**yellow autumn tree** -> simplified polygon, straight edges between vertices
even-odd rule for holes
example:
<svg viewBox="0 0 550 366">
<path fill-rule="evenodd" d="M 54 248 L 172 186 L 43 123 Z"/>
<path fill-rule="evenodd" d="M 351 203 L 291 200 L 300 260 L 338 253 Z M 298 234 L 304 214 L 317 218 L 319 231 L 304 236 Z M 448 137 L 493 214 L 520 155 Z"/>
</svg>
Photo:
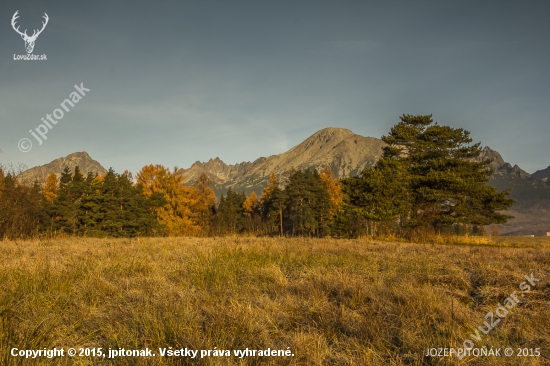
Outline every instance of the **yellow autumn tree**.
<svg viewBox="0 0 550 366">
<path fill-rule="evenodd" d="M 136 175 L 137 183 L 143 185 L 143 192 L 145 196 L 150 197 L 155 193 L 160 193 L 165 198 L 166 203 L 157 209 L 157 218 L 160 224 L 165 226 L 170 236 L 189 235 L 195 235 L 200 231 L 200 227 L 196 224 L 196 217 L 191 210 L 193 202 L 193 189 L 185 185 L 183 175 L 178 173 L 178 168 L 174 167 L 173 172 L 161 165 L 147 165 L 140 170 Z"/>
<path fill-rule="evenodd" d="M 264 205 L 269 201 L 278 187 L 279 185 L 279 180 L 275 173 L 271 171 L 270 177 L 268 181 L 267 187 L 265 187 L 260 198 L 260 202 L 263 206 Z"/>
<path fill-rule="evenodd" d="M 197 223 L 203 234 L 208 234 L 210 230 L 210 224 L 213 218 L 216 199 L 214 191 L 210 186 L 214 183 L 204 171 L 195 182 L 193 185 L 193 198 L 194 200 L 192 208 L 197 218 Z"/>
<path fill-rule="evenodd" d="M 97 184 L 103 182 L 108 173 L 105 173 L 101 175 L 97 175 L 94 179 L 93 182 Z"/>
<path fill-rule="evenodd" d="M 254 213 L 258 211 L 259 203 L 258 198 L 255 192 L 253 191 L 250 196 L 247 196 L 243 204 L 244 211 L 245 215 L 251 217 Z"/>
<path fill-rule="evenodd" d="M 333 215 L 338 211 L 343 200 L 344 196 L 341 182 L 338 178 L 334 178 L 332 170 L 327 166 L 320 172 L 321 183 L 328 193 L 330 197 L 330 214 Z"/>
<path fill-rule="evenodd" d="M 253 233 L 259 230 L 261 222 L 260 209 L 260 203 L 257 196 L 254 190 L 250 195 L 246 197 L 243 203 L 244 214 L 249 217 L 250 229 Z"/>
<path fill-rule="evenodd" d="M 51 203 L 52 202 L 57 198 L 58 184 L 58 180 L 57 175 L 53 172 L 47 176 L 46 182 L 43 188 L 43 195 L 46 200 Z"/>
</svg>

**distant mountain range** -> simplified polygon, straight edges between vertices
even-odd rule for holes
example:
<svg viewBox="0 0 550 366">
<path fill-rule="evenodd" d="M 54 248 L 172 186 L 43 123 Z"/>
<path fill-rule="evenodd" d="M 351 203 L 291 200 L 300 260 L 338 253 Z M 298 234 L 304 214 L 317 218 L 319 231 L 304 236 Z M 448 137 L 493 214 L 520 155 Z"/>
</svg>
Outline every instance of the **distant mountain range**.
<svg viewBox="0 0 550 366">
<path fill-rule="evenodd" d="M 331 168 L 335 176 L 340 177 L 358 175 L 362 170 L 375 164 L 382 154 L 382 148 L 385 144 L 379 139 L 358 135 L 349 130 L 341 128 L 326 128 L 317 132 L 298 145 L 281 154 L 268 157 L 261 157 L 252 162 L 245 162 L 232 165 L 228 165 L 218 158 L 211 159 L 207 162 L 195 162 L 190 168 L 180 170 L 187 182 L 192 182 L 203 172 L 207 173 L 210 177 L 219 187 L 218 195 L 231 187 L 238 191 L 244 191 L 249 194 L 253 191 L 260 195 L 272 171 L 284 181 L 291 169 L 321 169 L 327 166 Z"/>
<path fill-rule="evenodd" d="M 216 186 L 216 192 L 218 197 L 231 187 L 239 192 L 244 191 L 249 194 L 253 191 L 260 195 L 271 173 L 275 172 L 284 183 L 292 169 L 320 169 L 329 166 L 337 178 L 356 175 L 366 168 L 373 166 L 382 154 L 384 142 L 380 139 L 358 135 L 349 130 L 341 128 L 326 128 L 315 133 L 303 142 L 282 154 L 259 158 L 253 161 L 227 165 L 217 157 L 206 162 L 195 162 L 189 169 L 179 169 L 187 184 L 192 184 L 203 171 L 212 179 Z M 508 223 L 499 227 L 503 235 L 542 235 L 550 230 L 550 197 L 550 184 L 547 184 L 550 177 L 550 167 L 531 174 L 526 172 L 516 165 L 512 165 L 504 161 L 499 153 L 485 146 L 479 160 L 492 159 L 491 167 L 496 171 L 489 184 L 501 190 L 512 187 L 512 197 L 518 201 L 509 213 L 516 217 Z M 64 158 L 57 159 L 48 164 L 27 170 L 21 176 L 26 182 L 38 181 L 43 182 L 51 171 L 59 175 L 66 165 L 73 170 L 76 165 L 85 173 L 90 172 L 103 174 L 108 171 L 85 152 L 71 154 Z"/>
</svg>

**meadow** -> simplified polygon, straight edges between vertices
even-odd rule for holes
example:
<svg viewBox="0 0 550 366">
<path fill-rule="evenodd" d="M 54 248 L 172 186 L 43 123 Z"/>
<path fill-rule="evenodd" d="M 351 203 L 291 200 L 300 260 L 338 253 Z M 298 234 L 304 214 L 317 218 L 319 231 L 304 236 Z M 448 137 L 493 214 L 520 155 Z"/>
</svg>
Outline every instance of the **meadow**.
<svg viewBox="0 0 550 366">
<path fill-rule="evenodd" d="M 478 244 L 417 244 L 380 241 L 295 238 L 168 238 L 112 239 L 69 238 L 63 239 L 0 242 L 0 365 L 11 365 L 469 365 L 550 365 L 550 238 L 505 238 Z M 486 315 L 516 291 L 531 273 L 540 280 L 487 334 L 481 333 L 474 347 L 514 348 L 513 357 L 425 357 L 426 349 L 460 347 L 486 320 Z M 11 355 L 12 349 L 50 349 L 56 347 L 101 349 L 152 349 L 156 357 L 121 357 L 113 359 L 93 356 L 23 358 Z M 228 351 L 232 356 L 160 357 L 158 348 Z M 233 355 L 233 350 L 290 350 L 294 356 L 264 357 L 259 355 L 240 358 Z M 518 349 L 540 349 L 540 356 L 515 356 Z"/>
</svg>

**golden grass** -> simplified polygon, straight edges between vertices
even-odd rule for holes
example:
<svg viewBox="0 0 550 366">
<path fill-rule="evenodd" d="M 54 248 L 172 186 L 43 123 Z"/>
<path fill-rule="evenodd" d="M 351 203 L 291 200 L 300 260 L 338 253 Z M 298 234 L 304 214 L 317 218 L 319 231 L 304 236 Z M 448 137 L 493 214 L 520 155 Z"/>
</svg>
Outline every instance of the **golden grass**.
<svg viewBox="0 0 550 366">
<path fill-rule="evenodd" d="M 546 236 L 529 237 L 523 236 L 502 236 L 498 237 L 495 237 L 494 240 L 498 245 L 503 246 L 510 246 L 526 248 L 526 247 L 537 248 L 550 248 L 550 237 Z"/>
<path fill-rule="evenodd" d="M 67 239 L 42 242 L 0 242 L 0 365 L 350 365 L 549 365 L 550 329 L 550 249 L 469 245 L 418 244 L 319 239 L 211 238 L 153 238 L 149 239 Z M 236 357 L 214 357 L 192 360 L 185 358 L 120 358 L 112 360 L 89 357 L 23 360 L 9 355 L 11 347 L 30 349 L 61 347 L 89 347 L 143 349 L 149 347 L 158 355 L 158 347 L 202 349 L 291 349 L 295 356 L 286 358 Z M 542 281 L 477 345 L 497 348 L 512 347 L 541 348 L 542 355 L 538 358 L 504 357 L 474 359 L 424 358 L 426 348 L 457 347 L 485 320 L 484 316 L 518 288 L 525 275 L 532 273 Z"/>
</svg>

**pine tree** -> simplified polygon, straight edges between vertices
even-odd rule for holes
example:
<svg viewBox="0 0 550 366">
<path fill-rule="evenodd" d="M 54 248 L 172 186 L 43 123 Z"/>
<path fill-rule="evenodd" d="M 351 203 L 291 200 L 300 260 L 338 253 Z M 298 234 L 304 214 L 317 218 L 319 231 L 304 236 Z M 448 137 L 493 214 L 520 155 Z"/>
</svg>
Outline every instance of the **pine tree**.
<svg viewBox="0 0 550 366">
<path fill-rule="evenodd" d="M 260 204 L 259 211 L 260 209 L 262 219 L 266 226 L 267 232 L 276 234 L 283 235 L 283 220 L 282 218 L 285 201 L 284 192 L 279 187 L 279 180 L 275 173 L 272 172 L 268 181 L 267 187 L 265 187 L 260 198 Z"/>
<path fill-rule="evenodd" d="M 245 211 L 243 206 L 246 199 L 244 192 L 240 194 L 233 189 L 229 188 L 226 195 L 221 197 L 217 212 L 219 229 L 217 230 L 223 234 L 229 233 L 230 234 L 236 234 L 245 232 L 247 229 L 248 218 L 245 214 Z"/>
<path fill-rule="evenodd" d="M 89 173 L 86 178 L 85 183 L 86 188 L 82 195 L 79 207 L 80 213 L 79 229 L 80 233 L 86 236 L 104 237 L 108 235 L 102 229 L 104 214 L 104 209 L 103 205 L 105 196 L 102 191 L 102 188 L 104 180 L 93 174 Z M 110 173 L 108 172 L 104 177 Z"/>
<path fill-rule="evenodd" d="M 116 174 L 112 168 L 100 179 L 90 173 L 85 180 L 85 190 L 80 201 L 79 209 L 80 213 L 79 232 L 83 235 L 101 237 L 132 237 L 157 234 L 159 229 L 154 210 L 163 205 L 165 201 L 160 194 L 154 194 L 148 199 L 143 193 L 143 188 L 140 184 L 133 186 L 128 174 Z"/>
<path fill-rule="evenodd" d="M 445 226 L 468 224 L 481 225 L 506 222 L 510 217 L 497 212 L 511 207 L 514 201 L 508 198 L 509 191 L 500 192 L 486 184 L 493 172 L 488 168 L 489 161 L 478 162 L 473 160 L 481 154 L 480 143 L 473 144 L 468 131 L 434 123 L 430 115 L 426 116 L 403 115 L 400 122 L 392 128 L 388 136 L 383 136 L 383 141 L 387 143 L 382 157 L 372 169 L 364 171 L 360 177 L 346 181 L 347 189 L 351 203 L 361 211 L 365 216 L 377 221 L 388 220 L 396 220 L 400 225 L 425 230 L 439 230 Z"/>
<path fill-rule="evenodd" d="M 56 232 L 63 232 L 72 234 L 76 231 L 75 204 L 72 189 L 73 174 L 68 166 L 66 166 L 60 176 L 58 192 L 57 196 L 53 203 L 49 206 L 48 211 L 50 217 L 53 223 L 51 226 L 52 231 Z"/>
<path fill-rule="evenodd" d="M 382 159 L 372 168 L 365 169 L 358 177 L 351 177 L 343 180 L 344 191 L 348 198 L 350 204 L 354 209 L 356 215 L 367 220 L 378 221 L 392 221 L 407 216 L 410 208 L 409 199 L 410 191 L 405 183 L 409 176 L 404 164 L 391 160 L 386 160 Z"/>
<path fill-rule="evenodd" d="M 328 193 L 322 185 L 320 176 L 317 172 L 308 170 L 304 171 L 297 170 L 290 176 L 288 185 L 285 188 L 285 207 L 283 216 L 285 217 L 284 223 L 287 231 L 294 235 L 323 236 L 329 234 L 330 216 L 330 197 Z"/>
</svg>

